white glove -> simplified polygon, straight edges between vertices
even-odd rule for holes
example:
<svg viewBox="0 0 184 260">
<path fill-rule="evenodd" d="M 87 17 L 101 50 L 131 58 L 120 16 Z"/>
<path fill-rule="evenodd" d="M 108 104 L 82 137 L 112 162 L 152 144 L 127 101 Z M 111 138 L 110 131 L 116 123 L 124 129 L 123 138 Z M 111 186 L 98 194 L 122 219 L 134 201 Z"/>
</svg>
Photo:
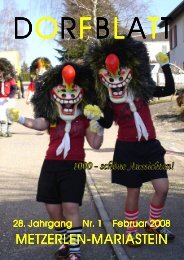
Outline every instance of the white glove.
<svg viewBox="0 0 184 260">
<path fill-rule="evenodd" d="M 90 130 L 95 133 L 99 136 L 103 136 L 104 130 L 104 128 L 100 126 L 100 124 L 95 120 L 91 120 L 90 123 Z"/>
<path fill-rule="evenodd" d="M 87 119 L 93 120 L 92 119 L 96 118 L 95 117 L 95 116 L 92 112 L 92 114 L 89 112 L 88 111 L 86 115 Z"/>
<path fill-rule="evenodd" d="M 92 120 L 96 120 L 100 119 L 100 118 L 102 114 L 102 112 L 100 108 L 96 105 L 92 105 L 88 104 L 90 105 L 86 105 L 84 109 L 84 114 L 88 119 Z"/>
<path fill-rule="evenodd" d="M 20 111 L 18 109 L 14 108 L 8 108 L 7 110 L 6 108 L 6 113 L 9 120 L 13 122 L 17 122 L 21 124 L 24 124 L 25 120 L 25 117 L 21 116 L 20 115 Z"/>
<path fill-rule="evenodd" d="M 160 52 L 155 56 L 157 61 L 160 65 L 161 67 L 167 64 L 169 64 L 169 59 L 167 55 L 167 54 Z"/>
</svg>

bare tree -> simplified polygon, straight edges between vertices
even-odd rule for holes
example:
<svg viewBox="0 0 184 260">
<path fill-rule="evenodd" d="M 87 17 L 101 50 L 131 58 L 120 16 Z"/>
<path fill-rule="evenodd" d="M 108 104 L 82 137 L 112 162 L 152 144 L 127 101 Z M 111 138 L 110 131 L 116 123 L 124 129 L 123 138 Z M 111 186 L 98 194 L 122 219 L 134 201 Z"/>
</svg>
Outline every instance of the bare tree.
<svg viewBox="0 0 184 260">
<path fill-rule="evenodd" d="M 9 1 L 4 0 L 3 3 L 3 7 L 0 11 L 1 22 L 0 23 L 0 50 L 6 51 L 7 50 L 18 50 L 19 52 L 20 58 L 21 60 L 24 56 L 25 58 L 26 40 L 24 39 L 15 39 L 15 17 L 18 16 L 25 16 L 25 11 L 16 9 L 16 7 L 13 0 L 9 0 Z M 19 33 L 23 35 L 24 29 L 23 23 L 19 25 Z"/>
<path fill-rule="evenodd" d="M 107 19 L 108 23 L 109 31 L 110 31 L 113 25 L 113 18 L 117 15 L 115 10 L 112 4 L 109 0 L 103 1 L 105 0 L 69 0 L 65 2 L 64 7 L 65 12 L 63 16 L 71 17 L 75 20 L 76 26 L 73 32 L 75 39 L 71 40 L 71 36 L 67 30 L 65 30 L 64 35 L 64 39 L 59 38 L 58 42 L 67 51 L 65 55 L 66 58 L 75 59 L 80 58 L 83 54 L 87 46 L 87 43 L 97 38 L 97 17 L 101 17 L 101 20 L 99 22 L 99 26 L 104 25 L 104 21 L 102 18 Z M 90 30 L 84 32 L 84 39 L 80 39 L 79 35 L 80 35 L 79 21 L 80 17 L 84 17 L 84 16 L 92 18 L 90 21 L 85 21 L 85 25 L 91 26 Z M 103 29 L 98 32 L 100 36 L 106 35 L 106 30 Z M 69 21 L 65 23 L 66 28 L 71 27 L 72 23 Z M 61 55 L 63 51 L 59 51 Z M 63 30 L 63 28 L 60 29 Z"/>
<path fill-rule="evenodd" d="M 114 16 L 118 16 L 119 26 L 119 33 L 128 33 L 133 21 L 134 17 L 139 17 L 139 18 L 143 24 L 147 20 L 149 8 L 149 5 L 152 0 L 145 0 L 144 2 L 140 0 L 79 0 L 60 0 L 50 1 L 52 0 L 42 1 L 38 0 L 38 4 L 40 1 L 40 7 L 43 8 L 43 4 L 45 5 L 44 10 L 52 9 L 52 15 L 57 19 L 60 25 L 61 17 L 65 16 L 74 18 L 76 24 L 76 28 L 72 31 L 75 37 L 76 38 L 71 40 L 71 36 L 66 29 L 64 35 L 65 39 L 61 39 L 61 35 L 59 32 L 57 39 L 58 43 L 66 50 L 69 50 L 65 54 L 71 54 L 65 57 L 71 58 L 75 58 L 80 57 L 83 53 L 85 49 L 88 42 L 96 38 L 97 34 L 97 17 L 102 17 L 108 19 L 108 26 L 110 34 L 114 34 Z M 79 18 L 82 16 L 90 16 L 92 21 L 85 21 L 85 24 L 92 26 L 91 30 L 86 31 L 84 39 L 79 39 Z M 72 23 L 73 22 L 69 21 L 65 23 L 66 27 L 71 27 Z M 63 49 L 57 51 L 62 55 L 64 55 Z M 100 29 L 100 35 L 103 35 L 104 31 Z M 99 24 L 102 25 L 103 21 Z"/>
<path fill-rule="evenodd" d="M 140 0 L 119 0 L 113 1 L 115 0 L 110 0 L 110 2 L 114 8 L 115 11 L 122 28 L 124 28 L 129 29 L 132 24 L 133 19 L 136 17 L 138 17 L 143 23 L 148 21 L 147 20 L 148 14 L 149 14 L 152 1 L 153 0 L 144 0 L 146 1 Z M 106 0 L 102 0 L 104 1 L 101 1 L 102 7 L 106 9 Z"/>
<path fill-rule="evenodd" d="M 121 24 L 123 28 L 125 28 L 129 30 L 132 24 L 134 17 L 138 17 L 141 22 L 143 23 L 147 23 L 147 19 L 148 15 L 152 0 L 143 1 L 141 0 L 117 0 L 115 1 L 111 0 L 113 3 L 115 9 L 116 9 L 120 24 Z"/>
<path fill-rule="evenodd" d="M 93 20 L 94 30 L 96 27 L 96 17 L 99 16 L 107 18 L 112 20 L 114 13 L 118 18 L 122 28 L 129 29 L 132 23 L 134 17 L 139 17 L 142 23 L 147 23 L 147 19 L 151 6 L 152 0 L 144 0 L 146 1 L 138 0 L 81 0 L 54 0 L 56 1 L 48 0 L 37 0 L 37 8 L 39 4 L 41 9 L 46 11 L 44 12 L 48 12 L 48 10 L 52 10 L 52 15 L 60 22 L 61 16 L 65 16 L 67 6 L 72 5 L 78 7 L 78 15 L 84 14 L 93 16 Z M 71 13 L 71 17 L 75 18 L 75 13 Z M 115 10 L 111 13 L 112 8 Z M 110 4 L 110 9 L 108 8 Z"/>
</svg>

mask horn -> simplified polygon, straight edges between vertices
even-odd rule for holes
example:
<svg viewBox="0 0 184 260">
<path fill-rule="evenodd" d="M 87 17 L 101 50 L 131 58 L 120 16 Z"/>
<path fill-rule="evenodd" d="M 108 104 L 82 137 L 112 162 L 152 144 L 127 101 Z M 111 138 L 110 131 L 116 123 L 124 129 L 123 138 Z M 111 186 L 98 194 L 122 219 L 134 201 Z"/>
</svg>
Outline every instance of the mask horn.
<svg viewBox="0 0 184 260">
<path fill-rule="evenodd" d="M 114 75 L 116 75 L 118 71 L 119 67 L 119 62 L 120 64 L 118 56 L 112 53 L 113 54 L 110 54 L 107 56 L 105 61 L 106 67 L 108 70 L 110 72 Z"/>
<path fill-rule="evenodd" d="M 64 82 L 66 83 L 66 87 L 70 89 L 73 83 L 74 83 L 75 75 L 76 77 L 76 72 L 74 68 L 72 67 L 74 66 L 68 65 L 67 65 L 63 68 L 62 73 L 62 77 Z"/>
</svg>

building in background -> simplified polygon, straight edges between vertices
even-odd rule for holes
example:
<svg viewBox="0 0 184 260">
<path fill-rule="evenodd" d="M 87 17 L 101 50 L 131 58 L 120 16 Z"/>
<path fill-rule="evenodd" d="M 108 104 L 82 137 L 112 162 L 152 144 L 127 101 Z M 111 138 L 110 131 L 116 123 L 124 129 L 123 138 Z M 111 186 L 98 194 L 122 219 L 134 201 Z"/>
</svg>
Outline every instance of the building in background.
<svg viewBox="0 0 184 260">
<path fill-rule="evenodd" d="M 15 71 L 19 72 L 20 68 L 19 59 L 19 52 L 15 50 L 11 50 L 13 51 L 0 51 L 0 58 L 5 58 L 9 60 L 14 67 L 15 69 Z"/>
<path fill-rule="evenodd" d="M 149 55 L 151 64 L 152 62 L 156 62 L 155 55 L 159 52 L 169 53 L 170 49 L 169 40 L 167 39 L 165 39 L 165 33 L 163 32 L 159 32 L 161 33 L 156 33 L 155 38 L 156 39 L 152 39 L 152 35 L 150 34 L 146 35 L 146 39 L 143 39 L 142 36 L 143 35 L 135 36 L 136 40 L 139 40 L 144 42 L 147 48 Z"/>
<path fill-rule="evenodd" d="M 181 68 L 183 68 L 184 70 L 184 1 L 183 1 L 166 17 L 172 17 L 172 19 L 169 23 L 170 46 L 170 62 L 175 64 Z M 162 28 L 165 26 L 165 22 L 163 21 L 158 24 L 159 29 L 160 28 Z"/>
</svg>

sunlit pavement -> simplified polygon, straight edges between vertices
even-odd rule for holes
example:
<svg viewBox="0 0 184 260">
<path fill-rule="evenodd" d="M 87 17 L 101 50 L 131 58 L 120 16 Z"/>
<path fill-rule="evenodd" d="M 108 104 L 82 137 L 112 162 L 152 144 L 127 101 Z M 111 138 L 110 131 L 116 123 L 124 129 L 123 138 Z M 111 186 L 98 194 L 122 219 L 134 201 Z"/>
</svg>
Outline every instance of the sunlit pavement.
<svg viewBox="0 0 184 260">
<path fill-rule="evenodd" d="M 53 259 L 53 254 L 60 246 L 38 245 L 16 245 L 16 241 L 15 238 L 16 234 L 36 234 L 51 233 L 55 232 L 46 228 L 29 228 L 28 225 L 31 220 L 49 220 L 43 204 L 35 201 L 37 186 L 37 182 L 42 164 L 48 144 L 49 137 L 47 133 L 40 132 L 26 128 L 18 124 L 13 124 L 13 136 L 10 138 L 0 138 L 0 195 L 0 228 L 1 232 L 0 245 L 0 259 L 4 260 L 7 259 L 44 259 Z M 98 221 L 99 217 L 96 210 L 91 196 L 86 186 L 85 195 L 83 201 L 83 206 L 81 209 L 81 218 L 87 220 L 92 220 L 95 226 L 91 228 L 84 228 L 83 232 L 88 235 L 95 234 L 105 234 L 103 227 L 98 227 Z M 91 242 L 81 246 L 82 252 L 82 259 L 86 260 L 91 259 L 115 259 L 112 250 L 109 245 L 91 245 Z M 31 106 L 25 105 L 25 99 L 17 100 L 17 107 L 20 108 L 22 115 L 32 117 L 33 114 Z M 17 220 L 23 220 L 25 227 L 17 228 Z"/>
<path fill-rule="evenodd" d="M 57 246 L 34 245 L 15 245 L 15 234 L 34 233 L 49 233 L 53 231 L 46 228 L 28 228 L 26 224 L 31 220 L 48 220 L 43 204 L 35 202 L 35 197 L 37 186 L 37 182 L 40 170 L 48 144 L 49 137 L 46 132 L 42 133 L 37 131 L 28 129 L 18 124 L 13 124 L 13 130 L 14 134 L 12 138 L 0 138 L 0 168 L 1 172 L 0 191 L 0 216 L 1 218 L 0 259 L 52 259 L 53 253 Z M 184 209 L 182 206 L 183 188 L 184 179 L 183 174 L 184 157 L 182 155 L 182 147 L 184 147 L 184 132 L 173 132 L 168 128 L 157 123 L 156 126 L 158 138 L 166 149 L 175 152 L 166 154 L 166 163 L 174 162 L 174 170 L 169 172 L 170 188 L 163 218 L 171 220 L 171 229 L 176 235 L 176 240 L 168 245 L 146 245 L 140 248 L 132 248 L 124 247 L 128 255 L 131 259 L 178 259 L 182 258 L 182 249 L 184 245 L 182 237 L 182 233 Z M 98 168 L 93 167 L 90 171 L 102 200 L 111 220 L 124 220 L 123 212 L 124 202 L 126 192 L 125 188 L 111 183 L 110 170 L 100 171 L 99 166 L 103 163 L 107 163 L 112 160 L 114 145 L 117 133 L 117 127 L 114 126 L 110 129 L 105 131 L 104 143 L 99 151 L 93 151 L 86 143 L 86 162 L 92 161 L 94 166 L 98 166 Z M 82 219 L 93 220 L 94 227 L 84 229 L 84 233 L 91 234 L 104 234 L 104 229 L 98 226 L 98 222 L 99 218 L 92 198 L 87 188 L 86 189 L 83 205 L 81 209 L 81 215 Z M 113 253 L 109 245 L 92 245 L 89 243 L 82 246 L 82 259 L 114 259 Z M 149 201 L 152 190 L 151 184 L 147 183 L 142 189 L 140 204 L 140 220 L 146 220 L 148 215 L 149 207 Z M 25 105 L 25 99 L 17 100 L 17 105 L 20 109 L 22 115 L 31 117 L 33 114 L 31 106 Z M 19 228 L 13 227 L 16 219 L 21 219 L 25 221 L 25 227 Z M 125 228 L 116 228 L 117 233 L 125 233 Z"/>
</svg>

